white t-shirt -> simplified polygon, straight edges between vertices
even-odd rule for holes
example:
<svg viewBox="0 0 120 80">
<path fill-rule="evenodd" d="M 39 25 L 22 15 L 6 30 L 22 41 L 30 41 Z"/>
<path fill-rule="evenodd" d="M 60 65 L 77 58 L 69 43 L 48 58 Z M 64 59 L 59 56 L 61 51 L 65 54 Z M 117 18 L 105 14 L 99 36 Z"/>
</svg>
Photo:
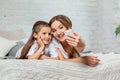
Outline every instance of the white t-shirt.
<svg viewBox="0 0 120 80">
<path fill-rule="evenodd" d="M 44 54 L 51 57 L 57 57 L 58 56 L 58 52 L 57 54 L 55 47 L 59 48 L 65 58 L 68 58 L 68 55 L 67 54 L 60 43 L 56 40 L 53 38 L 50 44 L 47 46 L 46 47 L 44 51 Z M 31 47 L 27 55 L 31 55 L 35 53 L 34 52 L 38 49 L 38 47 L 36 40 L 33 45 Z M 17 51 L 16 56 L 16 58 L 19 58 L 21 54 L 22 48 L 24 47 L 22 47 Z"/>
<path fill-rule="evenodd" d="M 38 45 L 36 41 L 34 42 L 34 44 L 31 46 L 30 50 L 28 51 L 27 57 L 28 55 L 33 55 L 35 53 L 35 51 L 37 51 L 38 50 Z M 14 57 L 19 58 L 21 54 L 21 52 L 23 47 L 22 47 L 17 51 L 16 56 Z M 48 50 L 50 50 L 48 49 L 48 46 L 45 47 L 45 50 L 42 53 L 44 53 L 44 55 L 46 55 L 49 56 Z M 40 54 L 41 54 L 41 53 Z"/>
<path fill-rule="evenodd" d="M 59 48 L 65 58 L 68 58 L 68 55 L 67 54 L 60 43 L 56 40 L 53 38 L 51 44 L 50 42 L 49 46 L 48 50 L 49 48 L 49 53 L 50 57 L 57 57 L 58 56 L 58 52 L 57 54 L 55 47 Z"/>
</svg>

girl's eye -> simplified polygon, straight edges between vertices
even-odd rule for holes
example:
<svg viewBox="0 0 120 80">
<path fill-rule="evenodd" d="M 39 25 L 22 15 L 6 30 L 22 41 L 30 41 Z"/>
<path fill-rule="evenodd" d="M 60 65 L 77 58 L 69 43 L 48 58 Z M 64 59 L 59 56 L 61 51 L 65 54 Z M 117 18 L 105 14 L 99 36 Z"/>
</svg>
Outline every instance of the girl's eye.
<svg viewBox="0 0 120 80">
<path fill-rule="evenodd" d="M 47 34 L 45 33 L 44 31 L 43 35 Z"/>
<path fill-rule="evenodd" d="M 51 31 L 50 33 L 47 34 L 50 35 L 51 35 Z"/>
<path fill-rule="evenodd" d="M 57 30 L 52 30 L 52 33 L 55 33 L 56 31 Z"/>
</svg>

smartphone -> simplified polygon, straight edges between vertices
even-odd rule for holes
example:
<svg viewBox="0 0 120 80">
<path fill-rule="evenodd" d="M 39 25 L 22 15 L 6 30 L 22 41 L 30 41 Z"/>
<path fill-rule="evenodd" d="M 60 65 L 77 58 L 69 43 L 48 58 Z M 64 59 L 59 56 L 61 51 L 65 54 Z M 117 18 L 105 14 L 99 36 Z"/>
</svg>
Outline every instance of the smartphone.
<svg viewBox="0 0 120 80">
<path fill-rule="evenodd" d="M 70 30 L 65 31 L 65 35 L 69 35 L 73 34 L 73 33 L 72 29 L 68 29 Z"/>
</svg>

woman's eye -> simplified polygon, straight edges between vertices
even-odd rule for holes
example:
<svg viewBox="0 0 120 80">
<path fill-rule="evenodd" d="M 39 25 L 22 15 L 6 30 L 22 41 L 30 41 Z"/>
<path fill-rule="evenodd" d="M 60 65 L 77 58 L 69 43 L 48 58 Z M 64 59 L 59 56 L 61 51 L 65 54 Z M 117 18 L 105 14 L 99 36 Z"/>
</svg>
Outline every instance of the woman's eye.
<svg viewBox="0 0 120 80">
<path fill-rule="evenodd" d="M 61 26 L 60 29 L 63 29 L 63 26 Z"/>
</svg>

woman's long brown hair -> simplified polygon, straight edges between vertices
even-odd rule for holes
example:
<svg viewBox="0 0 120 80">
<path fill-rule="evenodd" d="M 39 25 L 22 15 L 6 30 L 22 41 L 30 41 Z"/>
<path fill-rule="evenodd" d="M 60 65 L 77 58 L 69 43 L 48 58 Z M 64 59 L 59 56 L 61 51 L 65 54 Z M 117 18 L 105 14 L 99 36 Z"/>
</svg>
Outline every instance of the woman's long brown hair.
<svg viewBox="0 0 120 80">
<path fill-rule="evenodd" d="M 40 31 L 42 27 L 49 27 L 49 24 L 47 22 L 43 21 L 38 21 L 33 25 L 32 32 L 32 33 L 29 39 L 25 45 L 24 46 L 21 52 L 20 60 L 21 59 L 26 59 L 27 57 L 26 56 L 31 47 L 34 43 L 34 41 L 37 39 L 34 37 L 34 33 L 36 33 L 36 34 Z"/>
<path fill-rule="evenodd" d="M 54 16 L 49 22 L 50 27 L 51 25 L 54 21 L 58 21 L 62 23 L 66 28 L 67 29 L 71 29 L 72 27 L 72 22 L 71 21 L 67 16 L 63 15 L 56 15 L 58 16 Z M 75 53 L 76 54 L 79 56 L 80 56 L 79 52 L 73 47 L 71 47 L 71 46 L 67 44 L 69 46 L 66 46 L 62 43 L 61 43 L 63 47 L 64 50 L 68 53 L 68 57 L 71 58 L 75 57 Z"/>
</svg>

